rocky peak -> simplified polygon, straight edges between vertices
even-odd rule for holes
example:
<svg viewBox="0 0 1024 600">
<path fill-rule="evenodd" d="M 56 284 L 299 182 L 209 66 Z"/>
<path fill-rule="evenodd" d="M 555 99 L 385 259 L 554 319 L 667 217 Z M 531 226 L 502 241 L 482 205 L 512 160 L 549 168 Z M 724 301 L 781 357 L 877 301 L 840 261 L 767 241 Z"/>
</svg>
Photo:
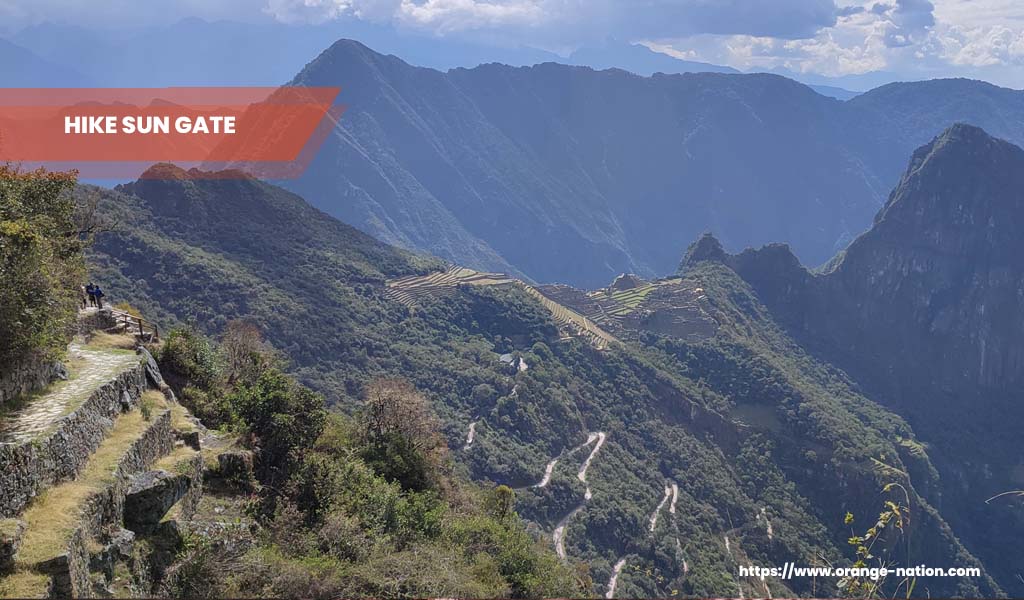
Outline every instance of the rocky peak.
<svg viewBox="0 0 1024 600">
<path fill-rule="evenodd" d="M 610 290 L 621 291 L 637 288 L 644 283 L 642 279 L 635 274 L 623 273 L 616 277 L 610 286 Z"/>
<path fill-rule="evenodd" d="M 1019 167 L 1024 161 L 1024 151 L 1010 143 L 990 136 L 980 129 L 969 125 L 957 124 L 948 129 L 931 142 L 916 151 L 904 176 L 875 220 L 876 226 L 882 224 L 911 226 L 920 234 L 933 234 L 939 230 L 960 229 L 966 236 L 986 230 L 1012 232 L 1014 239 L 1024 217 L 1024 194 L 1021 187 L 1024 182 L 1024 174 Z"/>
<path fill-rule="evenodd" d="M 858 319 L 876 351 L 898 340 L 921 368 L 945 367 L 940 376 L 948 388 L 1024 380 L 1024 314 L 1018 298 L 1024 286 L 1024 240 L 1019 233 L 1024 225 L 1024 150 L 990 136 L 977 127 L 960 124 L 950 128 L 915 153 L 904 176 L 870 230 L 855 241 L 829 278 L 835 293 L 849 296 L 857 305 Z"/>
<path fill-rule="evenodd" d="M 684 272 L 695 265 L 700 262 L 707 261 L 726 262 L 729 257 L 716 237 L 711 232 L 704 232 L 700 238 L 689 246 L 679 267 L 679 272 Z"/>
</svg>

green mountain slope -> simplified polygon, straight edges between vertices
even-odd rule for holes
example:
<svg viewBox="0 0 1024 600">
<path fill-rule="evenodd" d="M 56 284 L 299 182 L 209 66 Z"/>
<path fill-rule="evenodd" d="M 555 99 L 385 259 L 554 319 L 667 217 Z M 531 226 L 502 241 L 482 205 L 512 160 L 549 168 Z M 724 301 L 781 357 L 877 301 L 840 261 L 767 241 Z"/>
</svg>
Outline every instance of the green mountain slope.
<svg viewBox="0 0 1024 600">
<path fill-rule="evenodd" d="M 648 332 L 632 345 L 613 344 L 602 352 L 580 338 L 564 338 L 550 312 L 522 286 L 464 286 L 421 298 L 411 307 L 392 299 L 384 282 L 442 266 L 388 247 L 309 207 L 298 197 L 253 180 L 189 179 L 173 169 L 168 180 L 143 180 L 103 194 L 102 211 L 121 217 L 119 231 L 99 237 L 93 252 L 94 276 L 114 299 L 128 301 L 167 322 L 192 320 L 214 335 L 232 318 L 252 319 L 292 361 L 292 371 L 343 410 L 351 410 L 365 383 L 380 375 L 404 377 L 426 394 L 441 417 L 455 458 L 473 478 L 517 487 L 518 511 L 570 561 L 588 564 L 595 594 L 604 594 L 614 580 L 615 595 L 771 595 L 836 593 L 835 582 L 738 578 L 738 564 L 853 562 L 847 511 L 866 529 L 888 498 L 908 505 L 914 525 L 888 543 L 885 556 L 904 564 L 981 566 L 960 544 L 938 507 L 936 469 L 906 422 L 862 396 L 844 373 L 804 353 L 775 322 L 750 286 L 724 265 L 696 260 L 684 275 L 686 289 L 704 289 L 708 316 L 719 324 L 715 335 L 691 342 Z M 1000 590 L 990 577 L 920 581 L 932 595 L 992 595 Z M 888 483 L 899 483 L 908 495 L 880 492 Z M 511 352 L 515 369 L 498 358 Z"/>
</svg>

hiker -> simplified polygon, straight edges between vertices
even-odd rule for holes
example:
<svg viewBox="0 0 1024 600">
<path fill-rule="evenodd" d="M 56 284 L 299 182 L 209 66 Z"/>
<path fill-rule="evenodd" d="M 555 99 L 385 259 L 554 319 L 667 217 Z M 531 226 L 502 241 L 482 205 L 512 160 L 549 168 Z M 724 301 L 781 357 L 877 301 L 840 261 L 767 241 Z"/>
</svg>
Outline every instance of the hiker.
<svg viewBox="0 0 1024 600">
<path fill-rule="evenodd" d="M 85 288 L 88 299 L 88 306 L 96 306 L 96 301 L 95 292 L 96 286 L 90 282 Z"/>
<path fill-rule="evenodd" d="M 86 287 L 84 285 L 80 285 L 79 291 L 80 293 L 80 299 L 81 307 L 83 310 L 87 308 L 88 304 L 88 295 Z"/>
<path fill-rule="evenodd" d="M 103 308 L 102 298 L 104 297 L 104 294 L 99 286 L 94 286 L 94 297 L 96 301 L 97 306 L 98 310 Z"/>
</svg>

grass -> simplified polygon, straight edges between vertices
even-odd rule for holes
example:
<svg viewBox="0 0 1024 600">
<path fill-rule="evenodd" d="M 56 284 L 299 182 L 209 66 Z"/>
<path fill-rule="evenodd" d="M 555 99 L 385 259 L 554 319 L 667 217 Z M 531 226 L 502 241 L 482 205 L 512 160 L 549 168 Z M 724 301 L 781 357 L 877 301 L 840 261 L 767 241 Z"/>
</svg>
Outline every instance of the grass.
<svg viewBox="0 0 1024 600">
<path fill-rule="evenodd" d="M 85 468 L 76 480 L 53 487 L 39 495 L 23 513 L 22 518 L 26 525 L 26 531 L 17 558 L 17 564 L 23 567 L 30 566 L 63 553 L 70 536 L 80 524 L 82 506 L 91 495 L 101 492 L 114 481 L 115 472 L 121 458 L 136 439 L 149 427 L 138 408 L 118 417 L 109 434 L 90 458 Z M 162 409 L 167 406 L 161 395 L 160 404 L 154 405 Z"/>
<path fill-rule="evenodd" d="M 42 598 L 48 595 L 50 584 L 50 577 L 36 572 L 26 571 L 7 575 L 0 577 L 0 597 L 9 598 Z"/>
<path fill-rule="evenodd" d="M 633 307 L 637 306 L 651 292 L 657 287 L 653 284 L 646 284 L 632 289 L 613 292 L 611 298 L 625 305 Z"/>
<path fill-rule="evenodd" d="M 639 287 L 627 290 L 617 291 L 610 293 L 609 297 L 621 306 L 609 313 L 614 316 L 624 316 L 634 311 L 644 300 L 648 294 L 659 286 L 648 283 Z"/>
<path fill-rule="evenodd" d="M 189 414 L 186 408 L 180 404 L 173 404 L 170 406 L 172 423 L 172 428 L 183 433 L 189 433 L 197 430 L 195 424 L 188 418 Z M 153 390 L 149 390 L 142 396 L 145 398 L 151 395 L 163 398 L 161 393 Z"/>
<path fill-rule="evenodd" d="M 177 448 L 169 454 L 158 461 L 153 465 L 153 469 L 159 469 L 178 474 L 185 472 L 189 465 L 189 461 L 197 454 L 197 451 L 187 446 L 182 446 Z"/>
<path fill-rule="evenodd" d="M 13 536 L 17 531 L 18 527 L 17 520 L 12 518 L 8 518 L 4 519 L 0 519 L 0 535 L 7 537 L 8 536 Z"/>
<path fill-rule="evenodd" d="M 101 331 L 96 331 L 91 334 L 87 347 L 94 349 L 102 349 L 129 350 L 134 352 L 136 345 L 136 341 L 133 335 L 122 334 L 114 334 Z"/>
</svg>

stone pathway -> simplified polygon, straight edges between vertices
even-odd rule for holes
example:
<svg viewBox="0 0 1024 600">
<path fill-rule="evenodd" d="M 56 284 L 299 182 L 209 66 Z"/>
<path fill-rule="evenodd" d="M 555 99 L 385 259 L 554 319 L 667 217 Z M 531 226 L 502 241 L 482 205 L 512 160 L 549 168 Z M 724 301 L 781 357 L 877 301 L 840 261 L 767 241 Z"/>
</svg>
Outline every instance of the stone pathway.
<svg viewBox="0 0 1024 600">
<path fill-rule="evenodd" d="M 89 398 L 93 391 L 108 383 L 124 370 L 137 364 L 139 359 L 132 353 L 87 348 L 76 343 L 69 345 L 68 363 L 74 365 L 70 380 L 56 382 L 46 391 L 29 399 L 25 405 L 6 414 L 0 415 L 0 444 L 22 444 L 35 439 Z"/>
</svg>

